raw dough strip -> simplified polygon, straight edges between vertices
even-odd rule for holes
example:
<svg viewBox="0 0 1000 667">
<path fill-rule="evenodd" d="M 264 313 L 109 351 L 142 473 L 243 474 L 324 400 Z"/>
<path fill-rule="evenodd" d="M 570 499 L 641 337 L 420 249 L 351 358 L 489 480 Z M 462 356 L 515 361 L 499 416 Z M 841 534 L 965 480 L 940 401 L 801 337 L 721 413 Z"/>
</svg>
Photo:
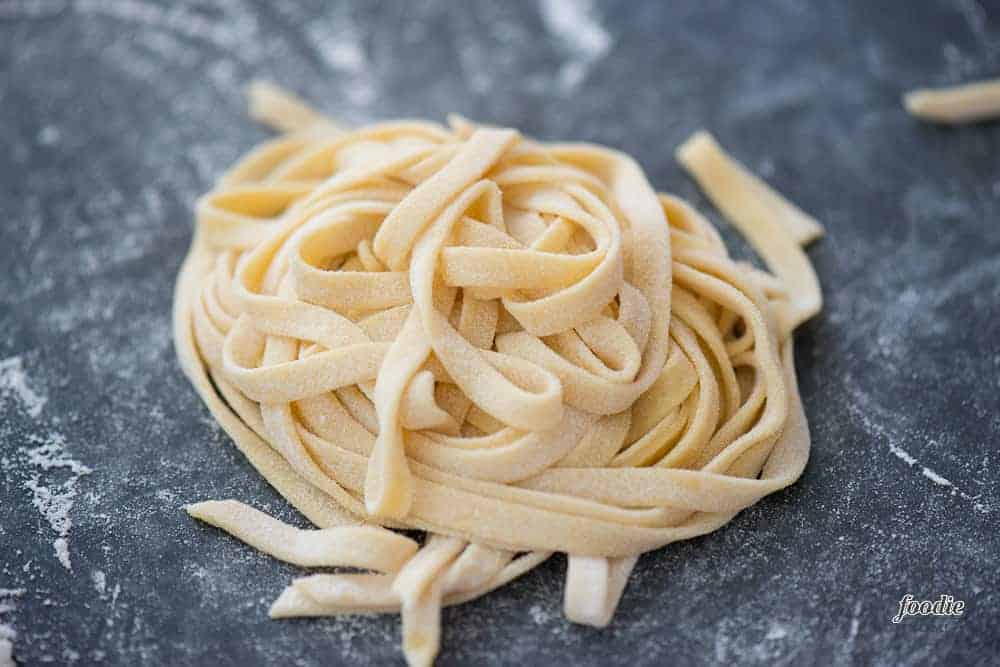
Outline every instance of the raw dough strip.
<svg viewBox="0 0 1000 667">
<path fill-rule="evenodd" d="M 678 161 L 687 169 L 731 223 L 737 226 L 768 266 L 790 291 L 792 304 L 795 310 L 790 327 L 794 327 L 818 313 L 822 305 L 819 281 L 809 260 L 800 247 L 821 235 L 822 229 L 817 222 L 769 188 L 723 151 L 711 135 L 702 130 L 685 141 L 676 151 Z"/>
<path fill-rule="evenodd" d="M 928 121 L 947 124 L 960 124 L 977 122 L 1000 117 L 1000 78 L 939 89 L 921 89 L 908 92 L 904 97 L 905 108 L 910 114 Z"/>
<path fill-rule="evenodd" d="M 564 607 L 570 620 L 600 626 L 609 623 L 638 554 L 717 529 L 750 504 L 798 479 L 808 457 L 809 438 L 794 379 L 791 331 L 821 306 L 818 282 L 800 246 L 822 233 L 818 224 L 728 157 L 707 134 L 695 135 L 678 156 L 763 257 L 773 275 L 730 259 L 715 229 L 684 201 L 653 191 L 638 165 L 622 153 L 583 144 L 547 145 L 453 117 L 450 129 L 427 123 L 387 123 L 347 132 L 284 92 L 260 84 L 251 90 L 254 115 L 291 133 L 250 152 L 198 204 L 196 237 L 178 280 L 174 314 L 175 341 L 182 366 L 216 418 L 263 476 L 322 530 L 304 532 L 233 501 L 199 503 L 190 511 L 262 550 L 299 565 L 349 565 L 383 574 L 323 574 L 297 579 L 273 603 L 273 617 L 400 611 L 404 618 L 404 651 L 411 664 L 429 664 L 439 647 L 440 606 L 475 598 L 515 578 L 558 550 L 570 554 Z M 388 528 L 423 529 L 429 536 L 422 548 Z"/>
<path fill-rule="evenodd" d="M 569 621 L 601 628 L 610 623 L 628 581 L 629 576 L 639 557 L 633 556 L 612 559 L 573 555 L 569 555 L 564 600 L 564 614 Z"/>
<path fill-rule="evenodd" d="M 382 572 L 397 572 L 417 552 L 418 546 L 414 541 L 395 532 L 372 526 L 345 526 L 314 530 L 301 530 L 278 521 L 263 513 L 235 500 L 197 502 L 184 507 L 189 515 L 219 528 L 248 544 L 280 560 L 305 567 L 337 566 L 362 568 Z"/>
<path fill-rule="evenodd" d="M 381 575 L 341 574 L 329 575 L 319 574 L 297 579 L 281 593 L 271 606 L 269 613 L 272 618 L 285 618 L 367 613 L 400 613 L 402 601 L 392 587 L 393 577 Z M 477 585 L 466 586 L 453 584 L 451 572 L 461 561 L 461 556 L 453 563 L 448 573 L 444 575 L 446 593 L 441 601 L 443 606 L 456 605 L 480 597 L 526 573 L 549 558 L 551 552 L 531 552 L 513 559 L 494 576 Z"/>
</svg>

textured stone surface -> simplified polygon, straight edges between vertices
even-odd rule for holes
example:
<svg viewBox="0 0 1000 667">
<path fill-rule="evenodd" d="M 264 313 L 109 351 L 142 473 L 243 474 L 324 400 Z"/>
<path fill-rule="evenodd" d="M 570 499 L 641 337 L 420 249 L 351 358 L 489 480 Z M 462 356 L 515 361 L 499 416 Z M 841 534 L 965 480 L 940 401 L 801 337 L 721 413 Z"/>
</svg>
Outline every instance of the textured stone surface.
<svg viewBox="0 0 1000 667">
<path fill-rule="evenodd" d="M 292 521 L 300 521 L 248 466 L 212 421 L 175 365 L 169 330 L 172 282 L 190 238 L 192 202 L 231 161 L 267 134 L 245 118 L 241 87 L 252 76 L 268 77 L 297 90 L 348 124 L 402 116 L 440 118 L 451 110 L 544 137 L 599 141 L 636 154 L 656 186 L 690 198 L 720 221 L 673 161 L 672 148 L 694 130 L 707 126 L 734 154 L 827 224 L 828 235 L 810 251 L 825 287 L 826 310 L 800 333 L 797 359 L 815 446 L 808 469 L 796 487 L 768 498 L 716 534 L 643 556 L 612 626 L 603 632 L 568 625 L 561 617 L 561 557 L 487 598 L 446 612 L 443 664 L 970 664 L 991 662 L 1000 650 L 997 451 L 1000 429 L 1000 126 L 947 129 L 924 126 L 903 114 L 899 93 L 917 85 L 950 83 L 1000 72 L 1000 6 L 976 1 L 598 3 L 557 0 L 539 8 L 527 3 L 277 3 L 241 1 L 164 3 L 0 1 L 0 587 L 0 638 L 14 635 L 15 656 L 26 664 L 382 664 L 398 660 L 398 619 L 386 617 L 271 622 L 267 604 L 297 572 L 185 517 L 183 502 L 233 496 Z M 905 592 L 925 599 L 948 593 L 968 603 L 964 618 L 890 620 Z"/>
</svg>

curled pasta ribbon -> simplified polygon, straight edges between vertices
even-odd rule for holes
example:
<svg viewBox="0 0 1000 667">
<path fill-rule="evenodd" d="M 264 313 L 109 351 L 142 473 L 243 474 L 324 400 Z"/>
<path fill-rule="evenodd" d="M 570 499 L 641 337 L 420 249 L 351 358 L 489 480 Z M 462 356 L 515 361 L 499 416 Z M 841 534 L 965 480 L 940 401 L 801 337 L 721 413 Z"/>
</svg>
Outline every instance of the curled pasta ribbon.
<svg viewBox="0 0 1000 667">
<path fill-rule="evenodd" d="M 320 530 L 303 532 L 233 501 L 197 503 L 189 513 L 280 559 L 304 566 L 350 566 L 367 572 L 312 575 L 294 580 L 270 608 L 273 617 L 372 612 L 402 613 L 405 655 L 411 664 L 430 664 L 439 649 L 440 607 L 478 597 L 526 572 L 558 550 L 569 555 L 564 611 L 572 621 L 599 626 L 609 623 L 639 554 L 717 529 L 759 499 L 796 481 L 807 462 L 809 438 L 792 367 L 792 330 L 822 306 L 818 280 L 801 246 L 823 233 L 819 224 L 736 163 L 706 134 L 695 135 L 677 156 L 767 263 L 768 272 L 731 259 L 712 225 L 685 202 L 653 190 L 639 166 L 627 155 L 595 145 L 538 143 L 507 129 L 481 127 L 453 116 L 449 127 L 417 122 L 386 123 L 347 131 L 274 86 L 257 84 L 251 90 L 253 114 L 287 133 L 249 152 L 198 202 L 196 236 L 175 288 L 174 328 L 179 359 L 205 403 L 254 466 Z M 427 532 L 423 546 L 390 530 L 401 528 Z"/>
</svg>

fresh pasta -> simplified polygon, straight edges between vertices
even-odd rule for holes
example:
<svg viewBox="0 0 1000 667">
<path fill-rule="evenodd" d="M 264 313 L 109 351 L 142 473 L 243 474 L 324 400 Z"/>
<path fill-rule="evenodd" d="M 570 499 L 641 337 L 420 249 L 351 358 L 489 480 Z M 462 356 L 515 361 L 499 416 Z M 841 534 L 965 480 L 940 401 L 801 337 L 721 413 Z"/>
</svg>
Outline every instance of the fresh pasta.
<svg viewBox="0 0 1000 667">
<path fill-rule="evenodd" d="M 557 551 L 568 555 L 564 608 L 568 620 L 601 627 L 609 623 L 639 554 L 717 529 L 759 499 L 796 481 L 807 462 L 810 441 L 793 367 L 792 330 L 821 308 L 819 284 L 801 245 L 822 234 L 819 224 L 737 164 L 704 132 L 681 146 L 677 157 L 765 260 L 770 272 L 731 259 L 715 229 L 686 202 L 654 191 L 635 160 L 597 145 L 540 143 L 509 129 L 483 126 L 452 116 L 447 127 L 425 122 L 393 122 L 346 130 L 270 84 L 255 84 L 250 91 L 252 115 L 286 133 L 257 147 L 235 164 L 197 204 L 195 237 L 175 287 L 174 332 L 179 361 L 211 412 L 258 471 L 318 528 L 306 531 L 284 524 L 234 500 L 195 503 L 187 512 L 267 553 L 300 566 L 344 566 L 364 571 L 306 576 L 293 581 L 270 608 L 275 618 L 377 612 L 402 614 L 403 650 L 410 664 L 429 665 L 439 650 L 441 606 L 477 598 L 532 569 Z M 395 529 L 425 531 L 422 546 Z"/>
<path fill-rule="evenodd" d="M 956 125 L 984 121 L 1000 117 L 1000 79 L 993 79 L 938 89 L 920 89 L 909 92 L 904 96 L 904 106 L 911 115 L 931 122 Z"/>
</svg>

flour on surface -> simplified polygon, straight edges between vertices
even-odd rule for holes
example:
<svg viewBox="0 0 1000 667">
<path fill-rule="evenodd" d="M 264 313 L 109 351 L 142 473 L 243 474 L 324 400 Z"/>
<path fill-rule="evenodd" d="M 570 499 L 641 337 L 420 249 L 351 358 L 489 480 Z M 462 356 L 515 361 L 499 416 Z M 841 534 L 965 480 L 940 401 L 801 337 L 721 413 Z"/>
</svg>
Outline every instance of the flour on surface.
<svg viewBox="0 0 1000 667">
<path fill-rule="evenodd" d="M 586 77 L 591 67 L 609 52 L 613 44 L 613 39 L 596 17 L 594 9 L 589 0 L 544 0 L 541 4 L 542 18 L 547 30 L 558 39 L 569 56 L 559 70 L 559 85 L 566 91 L 571 91 L 578 87 Z"/>
<path fill-rule="evenodd" d="M 772 622 L 765 636 L 765 639 L 770 640 L 779 640 L 784 639 L 789 635 L 788 631 L 784 626 L 777 622 Z"/>
<path fill-rule="evenodd" d="M 17 400 L 32 419 L 38 417 L 47 401 L 47 397 L 39 393 L 30 386 L 27 373 L 24 368 L 23 357 L 19 355 L 0 360 L 0 401 L 5 401 L 12 398 Z"/>
<path fill-rule="evenodd" d="M 92 573 L 92 579 L 95 589 L 99 596 L 104 597 L 107 591 L 106 586 L 107 584 L 106 579 L 106 575 L 102 570 L 97 570 Z"/>
<path fill-rule="evenodd" d="M 130 0 L 120 0 L 116 2 L 104 2 L 93 0 L 78 0 L 74 5 L 75 10 L 82 14 L 100 14 L 128 22 L 168 31 L 187 38 L 201 41 L 221 50 L 241 53 L 244 57 L 253 53 L 251 46 L 258 41 L 259 29 L 253 15 L 247 12 L 235 12 L 227 16 L 228 20 L 224 23 L 211 20 L 179 4 L 168 9 L 152 4 Z"/>
<path fill-rule="evenodd" d="M 316 22 L 307 27 L 306 31 L 312 46 L 325 63 L 332 68 L 349 74 L 362 75 L 367 73 L 368 61 L 362 46 L 359 32 L 352 22 L 339 17 L 337 21 Z"/>
<path fill-rule="evenodd" d="M 7 639 L 0 639 L 0 667 L 14 667 L 15 663 L 13 661 L 13 645 L 11 641 Z"/>
<path fill-rule="evenodd" d="M 529 614 L 533 622 L 537 625 L 549 625 L 556 619 L 556 615 L 539 604 L 533 604 L 529 610 Z"/>
<path fill-rule="evenodd" d="M 365 51 L 363 41 L 363 33 L 349 16 L 341 12 L 331 18 L 311 23 L 305 31 L 312 49 L 325 64 L 335 71 L 345 76 L 346 80 L 341 80 L 335 83 L 350 104 L 363 109 L 374 103 L 378 96 L 378 90 L 375 83 L 376 77 L 372 76 L 370 63 Z"/>
<path fill-rule="evenodd" d="M 91 469 L 69 456 L 65 449 L 66 440 L 61 434 L 51 433 L 47 439 L 33 435 L 28 438 L 37 446 L 20 450 L 32 470 L 23 485 L 31 492 L 33 505 L 57 535 L 53 547 L 56 557 L 67 570 L 72 570 L 69 549 L 69 537 L 72 524 L 70 513 L 77 495 L 77 482 L 83 476 L 91 474 Z M 53 479 L 53 470 L 66 476 L 61 482 Z"/>
<path fill-rule="evenodd" d="M 15 18 L 42 18 L 57 14 L 66 9 L 67 3 L 63 0 L 30 0 L 0 2 L 0 18 L 10 19 Z"/>
<path fill-rule="evenodd" d="M 58 560 L 66 569 L 72 571 L 72 567 L 69 554 L 69 550 L 67 538 L 63 537 L 60 537 L 53 541 L 53 546 Z"/>
<path fill-rule="evenodd" d="M 44 146 L 51 146 L 57 144 L 61 138 L 61 133 L 57 127 L 51 125 L 47 125 L 38 132 L 37 139 L 38 143 Z"/>
<path fill-rule="evenodd" d="M 894 443 L 890 442 L 889 445 L 889 449 L 892 454 L 904 462 L 908 465 L 913 466 L 916 462 L 916 458 L 914 457 L 901 447 Z"/>
<path fill-rule="evenodd" d="M 924 466 L 922 469 L 922 474 L 936 484 L 943 486 L 954 488 L 954 485 L 948 480 L 934 471 Z"/>
<path fill-rule="evenodd" d="M 973 510 L 982 513 L 989 513 L 990 511 L 978 498 L 962 491 L 953 483 L 935 471 L 920 463 L 918 459 L 904 449 L 892 439 L 891 435 L 883 428 L 877 428 L 888 441 L 888 449 L 894 456 L 904 462 L 907 466 L 920 469 L 922 475 L 937 485 L 951 489 L 952 494 L 972 502 Z M 865 417 L 866 425 L 871 428 L 875 426 L 873 422 Z"/>
<path fill-rule="evenodd" d="M 17 638 L 17 633 L 13 626 L 0 618 L 0 667 L 13 667 L 13 643 Z M 25 594 L 25 588 L 9 589 L 0 589 L 0 617 L 16 610 L 14 600 Z"/>
</svg>

